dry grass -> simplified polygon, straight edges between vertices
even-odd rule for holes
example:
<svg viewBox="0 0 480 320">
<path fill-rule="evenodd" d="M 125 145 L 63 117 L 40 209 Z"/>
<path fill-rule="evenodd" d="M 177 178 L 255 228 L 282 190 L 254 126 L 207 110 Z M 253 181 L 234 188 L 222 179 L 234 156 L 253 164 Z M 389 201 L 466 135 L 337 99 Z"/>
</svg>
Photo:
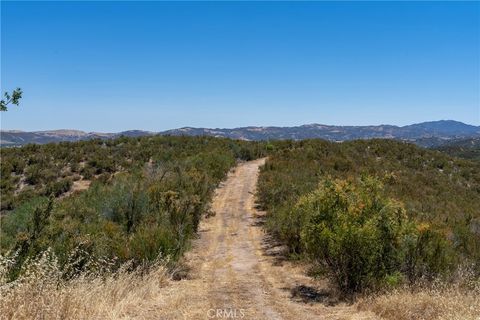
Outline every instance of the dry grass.
<svg viewBox="0 0 480 320">
<path fill-rule="evenodd" d="M 47 253 L 38 260 L 30 264 L 24 276 L 12 283 L 0 282 L 0 319 L 115 319 L 146 318 L 143 314 L 152 313 L 152 306 L 147 304 L 156 299 L 162 292 L 169 278 L 168 273 L 162 264 L 157 264 L 147 272 L 129 272 L 124 269 L 105 275 L 94 275 L 82 276 L 68 282 L 60 280 L 60 273 L 51 254 Z M 6 261 L 2 261 L 4 266 Z"/>
<path fill-rule="evenodd" d="M 474 280 L 467 275 L 461 275 L 461 280 L 450 284 L 446 284 L 439 282 L 434 284 L 422 285 L 394 290 L 390 292 L 372 296 L 362 299 L 358 304 L 359 309 L 371 311 L 385 319 L 392 320 L 480 320 L 480 283 L 478 279 Z"/>
<path fill-rule="evenodd" d="M 197 298 L 202 295 L 196 285 L 180 287 L 173 291 L 167 288 L 171 275 L 160 261 L 148 270 L 139 268 L 136 272 L 127 271 L 128 265 L 113 273 L 104 270 L 80 276 L 70 281 L 64 281 L 55 256 L 48 250 L 39 258 L 27 263 L 21 277 L 13 282 L 6 282 L 6 271 L 14 259 L 0 256 L 0 319 L 126 319 L 203 318 L 197 315 L 200 310 L 190 310 L 195 304 L 188 296 Z M 372 312 L 383 319 L 392 320 L 480 320 L 480 282 L 463 275 L 462 280 L 448 285 L 440 283 L 400 289 L 360 299 L 356 304 L 359 310 Z M 188 317 L 192 312 L 197 316 Z"/>
</svg>

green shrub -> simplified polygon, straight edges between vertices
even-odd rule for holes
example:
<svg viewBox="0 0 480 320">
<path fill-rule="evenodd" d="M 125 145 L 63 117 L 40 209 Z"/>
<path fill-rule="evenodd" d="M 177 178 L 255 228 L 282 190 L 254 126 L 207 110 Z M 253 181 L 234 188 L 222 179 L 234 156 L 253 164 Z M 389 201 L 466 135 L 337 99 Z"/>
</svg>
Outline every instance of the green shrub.
<svg viewBox="0 0 480 320">
<path fill-rule="evenodd" d="M 41 183 L 42 180 L 41 169 L 39 165 L 34 164 L 29 166 L 28 166 L 26 170 L 25 171 L 25 181 L 29 184 L 33 185 Z"/>
<path fill-rule="evenodd" d="M 404 243 L 404 257 L 403 270 L 411 284 L 419 280 L 433 280 L 448 275 L 454 266 L 456 257 L 451 245 L 445 236 L 438 230 L 433 229 L 428 223 L 420 223 L 416 224 L 412 224 L 409 231 L 406 235 Z"/>
<path fill-rule="evenodd" d="M 14 158 L 12 162 L 12 171 L 16 173 L 17 174 L 22 174 L 25 168 L 26 164 L 25 160 L 21 158 Z"/>
<path fill-rule="evenodd" d="M 300 198 L 293 210 L 292 216 L 299 217 L 301 223 L 295 226 L 294 230 L 301 228 L 301 242 L 307 255 L 330 274 L 341 291 L 346 294 L 351 294 L 374 288 L 397 285 L 406 277 L 411 283 L 420 279 L 429 280 L 448 275 L 454 265 L 456 256 L 445 234 L 426 223 L 419 223 L 408 218 L 403 205 L 385 196 L 382 184 L 375 178 L 365 176 L 358 180 L 340 180 L 324 179 L 316 190 Z"/>
<path fill-rule="evenodd" d="M 69 191 L 73 184 L 72 180 L 68 178 L 64 178 L 57 181 L 47 183 L 47 184 L 44 191 L 44 195 L 48 196 L 52 195 L 56 197 L 57 197 L 63 194 L 68 191 Z"/>
<path fill-rule="evenodd" d="M 275 211 L 275 218 L 267 219 L 267 225 L 268 229 L 284 243 L 288 245 L 289 250 L 291 254 L 301 254 L 303 251 L 303 244 L 301 240 L 301 233 L 305 225 L 306 221 L 309 217 L 311 213 L 305 208 L 299 207 L 293 212 L 284 207 L 282 207 Z"/>
<path fill-rule="evenodd" d="M 134 232 L 136 227 L 147 213 L 148 209 L 148 197 L 140 181 L 141 177 L 134 177 L 120 176 L 113 184 L 112 186 L 104 186 L 101 188 L 103 195 L 103 200 L 100 204 L 101 210 L 100 216 L 123 226 L 124 230 L 128 233 Z"/>
<path fill-rule="evenodd" d="M 8 278 L 12 280 L 16 279 L 21 272 L 23 263 L 30 257 L 38 255 L 42 250 L 39 240 L 44 236 L 44 232 L 50 221 L 50 215 L 53 209 L 53 200 L 40 199 L 29 204 L 33 206 L 22 212 L 15 212 L 15 216 L 7 218 L 5 222 L 7 233 L 7 237 L 15 234 L 15 239 L 13 243 L 9 244 L 9 239 L 2 241 L 2 245 L 13 245 L 10 252 L 14 252 L 14 261 L 7 272 Z M 10 232 L 14 230 L 14 233 Z"/>
<path fill-rule="evenodd" d="M 33 228 L 34 213 L 40 208 L 46 207 L 48 200 L 46 197 L 36 197 L 24 202 L 14 210 L 8 214 L 0 217 L 1 221 L 0 252 L 1 253 L 13 248 L 17 236 L 21 234 L 28 234 Z"/>
<path fill-rule="evenodd" d="M 95 168 L 88 165 L 86 165 L 86 166 L 80 169 L 80 173 L 83 177 L 84 179 L 89 180 L 93 178 L 97 171 Z"/>
<path fill-rule="evenodd" d="M 1 210 L 12 210 L 14 206 L 14 198 L 12 194 L 5 193 L 1 192 L 3 193 L 0 196 L 0 206 Z"/>
<path fill-rule="evenodd" d="M 167 226 L 157 225 L 141 225 L 130 240 L 129 245 L 129 251 L 131 254 L 131 258 L 139 262 L 146 261 L 154 261 L 160 255 L 164 257 L 169 257 L 176 259 L 182 251 L 179 249 L 182 247 L 177 245 L 177 240 L 171 229 Z"/>
<path fill-rule="evenodd" d="M 367 177 L 356 183 L 351 181 L 326 179 L 320 183 L 319 189 L 305 196 L 301 197 L 294 210 L 293 215 L 308 217 L 302 232 L 302 241 L 309 257 L 325 267 L 332 276 L 336 284 L 342 292 L 350 294 L 380 285 L 388 281 L 400 268 L 403 240 L 407 218 L 405 211 L 400 204 L 383 196 L 381 184 L 377 180 Z"/>
</svg>

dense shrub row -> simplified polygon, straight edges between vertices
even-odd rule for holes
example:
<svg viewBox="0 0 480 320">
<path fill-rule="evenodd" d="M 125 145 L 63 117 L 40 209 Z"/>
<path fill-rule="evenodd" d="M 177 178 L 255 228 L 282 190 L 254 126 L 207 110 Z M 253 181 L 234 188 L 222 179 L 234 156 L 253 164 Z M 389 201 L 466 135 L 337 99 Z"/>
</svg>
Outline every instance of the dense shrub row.
<svg viewBox="0 0 480 320">
<path fill-rule="evenodd" d="M 259 202 L 268 211 L 267 228 L 290 248 L 291 253 L 311 259 L 321 271 L 329 273 L 343 292 L 351 293 L 390 284 L 446 276 L 461 263 L 475 263 L 478 271 L 480 264 L 480 230 L 477 226 L 480 221 L 480 163 L 452 158 L 439 152 L 422 149 L 413 145 L 390 140 L 375 140 L 334 143 L 318 140 L 279 143 L 261 171 L 258 194 Z"/>
<path fill-rule="evenodd" d="M 58 257 L 60 264 L 74 270 L 65 270 L 66 276 L 81 271 L 91 265 L 89 261 L 102 259 L 112 261 L 118 266 L 127 261 L 133 261 L 133 265 L 154 261 L 160 254 L 174 262 L 188 246 L 189 241 L 196 231 L 202 215 L 209 210 L 208 205 L 214 189 L 238 159 L 252 159 L 264 154 L 264 144 L 203 137 L 146 137 L 142 138 L 121 138 L 116 140 L 53 144 L 2 150 L 2 162 L 6 163 L 2 178 L 2 197 L 13 197 L 14 209 L 1 216 L 2 232 L 0 239 L 0 251 L 15 253 L 16 261 L 12 268 L 10 276 L 14 279 L 21 270 L 21 266 L 25 260 L 51 248 Z M 88 190 L 68 197 L 55 198 L 69 190 L 75 173 L 81 175 L 81 179 L 91 178 L 87 172 L 96 177 Z M 6 190 L 15 190 L 13 179 L 23 174 L 30 187 L 28 197 L 23 191 L 16 195 Z M 24 163 L 22 169 L 17 163 Z"/>
</svg>

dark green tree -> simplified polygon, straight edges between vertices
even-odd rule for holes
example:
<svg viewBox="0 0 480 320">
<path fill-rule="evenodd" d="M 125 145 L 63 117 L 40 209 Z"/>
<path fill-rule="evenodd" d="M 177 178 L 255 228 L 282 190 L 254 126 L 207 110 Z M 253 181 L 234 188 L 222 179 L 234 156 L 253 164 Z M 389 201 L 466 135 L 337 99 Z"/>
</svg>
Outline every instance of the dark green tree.
<svg viewBox="0 0 480 320">
<path fill-rule="evenodd" d="M 7 92 L 4 93 L 5 101 L 3 98 L 0 102 L 0 111 L 6 111 L 8 110 L 7 106 L 10 104 L 16 105 L 18 106 L 19 105 L 19 101 L 22 97 L 23 91 L 19 88 L 17 88 L 10 94 Z"/>
</svg>

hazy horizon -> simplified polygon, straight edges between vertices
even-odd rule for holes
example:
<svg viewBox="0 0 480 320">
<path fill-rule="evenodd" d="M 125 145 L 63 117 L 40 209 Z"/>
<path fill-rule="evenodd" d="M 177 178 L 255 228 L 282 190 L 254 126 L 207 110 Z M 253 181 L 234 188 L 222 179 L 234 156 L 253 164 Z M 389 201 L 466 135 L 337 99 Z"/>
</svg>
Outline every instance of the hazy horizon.
<svg viewBox="0 0 480 320">
<path fill-rule="evenodd" d="M 1 92 L 20 87 L 25 91 L 20 107 L 13 106 L 1 114 L 1 129 L 29 131 L 72 129 L 90 132 L 117 132 L 129 130 L 161 131 L 182 127 L 228 128 L 251 126 L 295 126 L 314 123 L 333 125 L 403 125 L 447 119 L 480 126 L 480 2 L 468 2 L 189 2 L 23 2 L 1 1 Z"/>
<path fill-rule="evenodd" d="M 312 123 L 295 124 L 289 126 L 267 125 L 250 125 L 238 127 L 204 127 L 186 126 L 170 128 L 159 130 L 145 130 L 141 128 L 129 128 L 117 131 L 94 131 L 84 130 L 80 128 L 55 128 L 36 130 L 11 129 L 1 128 L 1 131 L 13 131 L 30 132 L 53 131 L 67 130 L 78 131 L 82 131 L 88 133 L 115 133 L 129 131 L 133 131 L 137 130 L 140 131 L 159 132 L 177 129 L 184 128 L 196 128 L 219 129 L 230 129 L 250 127 L 297 127 L 307 125 L 314 125 L 337 126 L 353 127 L 374 126 L 385 126 L 390 125 L 400 127 L 417 124 L 419 123 L 413 123 L 402 125 L 394 125 L 386 123 L 365 125 L 359 125 L 351 124 L 341 125 L 325 123 L 312 122 Z M 480 125 L 477 125 L 463 122 L 452 119 L 440 119 L 438 120 L 424 121 L 426 122 L 449 121 L 461 122 L 467 125 L 480 127 Z"/>
</svg>

